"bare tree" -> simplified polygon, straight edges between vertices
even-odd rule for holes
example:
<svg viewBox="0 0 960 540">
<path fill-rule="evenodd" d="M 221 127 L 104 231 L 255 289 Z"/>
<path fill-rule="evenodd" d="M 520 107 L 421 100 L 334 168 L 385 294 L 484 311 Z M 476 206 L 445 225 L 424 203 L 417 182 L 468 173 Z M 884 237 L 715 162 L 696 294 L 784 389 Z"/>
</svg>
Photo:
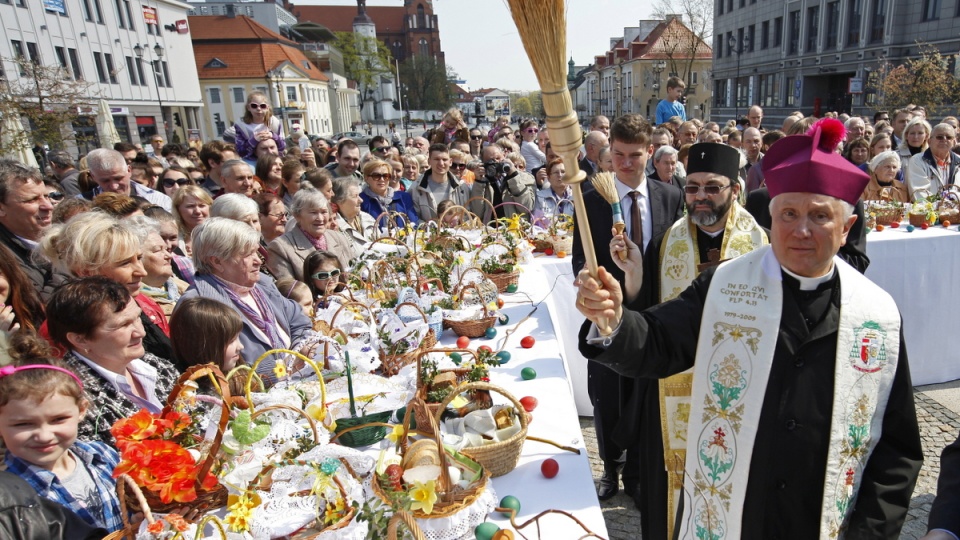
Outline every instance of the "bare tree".
<svg viewBox="0 0 960 540">
<path fill-rule="evenodd" d="M 689 84 L 694 63 L 698 54 L 709 53 L 713 27 L 713 0 L 656 0 L 653 7 L 653 16 L 666 21 L 672 16 L 680 16 L 680 25 L 669 25 L 660 37 L 661 52 L 667 57 L 668 72 L 675 73 Z"/>
<path fill-rule="evenodd" d="M 92 95 L 91 84 L 81 80 L 75 80 L 63 67 L 46 67 L 25 58 L 6 58 L 16 66 L 20 76 L 12 80 L 0 78 L 0 115 L 27 119 L 25 130 L 19 133 L 5 135 L 0 145 L 8 146 L 0 148 L 0 154 L 7 154 L 17 148 L 30 146 L 34 143 L 47 144 L 52 148 L 64 148 L 67 141 L 73 141 L 79 145 L 85 141 L 79 141 L 73 127 L 74 123 L 96 111 L 96 95 Z"/>
</svg>

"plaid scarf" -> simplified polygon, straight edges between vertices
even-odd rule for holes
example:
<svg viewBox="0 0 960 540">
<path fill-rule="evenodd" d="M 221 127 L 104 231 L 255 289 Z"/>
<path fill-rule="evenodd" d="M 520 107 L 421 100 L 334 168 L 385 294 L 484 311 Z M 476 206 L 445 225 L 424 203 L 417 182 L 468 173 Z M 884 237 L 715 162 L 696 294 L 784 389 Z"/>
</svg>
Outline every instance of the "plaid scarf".
<svg viewBox="0 0 960 540">
<path fill-rule="evenodd" d="M 248 288 L 240 286 L 224 280 L 214 275 L 210 276 L 219 284 L 238 310 L 257 328 L 265 334 L 272 348 L 283 348 L 287 346 L 281 338 L 277 330 L 277 320 L 266 300 L 262 291 L 255 286 Z M 247 304 L 235 290 L 235 287 L 243 292 L 248 292 L 253 298 L 257 309 L 255 310 Z"/>
</svg>

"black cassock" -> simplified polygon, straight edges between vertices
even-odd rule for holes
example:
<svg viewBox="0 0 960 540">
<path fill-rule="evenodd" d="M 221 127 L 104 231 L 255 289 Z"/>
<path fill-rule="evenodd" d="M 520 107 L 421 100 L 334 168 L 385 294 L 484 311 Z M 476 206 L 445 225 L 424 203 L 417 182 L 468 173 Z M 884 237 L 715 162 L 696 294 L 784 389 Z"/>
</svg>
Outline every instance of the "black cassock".
<svg viewBox="0 0 960 540">
<path fill-rule="evenodd" d="M 824 474 L 826 468 L 834 394 L 834 374 L 839 308 L 839 279 L 835 271 L 834 277 L 814 291 L 800 291 L 798 281 L 785 274 L 781 325 L 760 417 L 744 502 L 741 537 L 747 539 L 818 539 Z M 866 465 L 856 504 L 848 522 L 847 539 L 898 539 L 923 458 L 905 347 L 901 332 L 900 357 L 883 419 L 882 435 Z M 580 330 L 580 349 L 584 356 L 607 366 L 624 376 L 657 379 L 679 373 L 693 366 L 704 304 L 714 269 L 703 272 L 678 298 L 641 312 L 626 310 L 619 331 L 606 350 L 586 343 L 589 323 Z M 662 464 L 662 441 L 658 436 L 655 442 L 640 441 L 646 452 L 659 451 Z M 638 420 L 641 424 L 653 422 L 647 406 Z M 644 539 L 659 540 L 666 532 L 660 532 Z"/>
</svg>

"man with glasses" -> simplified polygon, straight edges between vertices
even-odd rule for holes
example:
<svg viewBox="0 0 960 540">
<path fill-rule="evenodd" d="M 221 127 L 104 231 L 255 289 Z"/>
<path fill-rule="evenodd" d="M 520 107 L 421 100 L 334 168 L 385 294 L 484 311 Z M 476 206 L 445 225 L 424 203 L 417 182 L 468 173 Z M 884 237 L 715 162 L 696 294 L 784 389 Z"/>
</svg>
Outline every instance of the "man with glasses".
<svg viewBox="0 0 960 540">
<path fill-rule="evenodd" d="M 370 140 L 368 144 L 369 150 L 373 155 L 382 160 L 386 160 L 391 148 L 390 142 L 384 136 L 377 135 Z"/>
<path fill-rule="evenodd" d="M 362 181 L 362 175 L 358 170 L 360 163 L 360 150 L 356 142 L 350 139 L 344 139 L 337 144 L 337 161 L 329 164 L 325 168 L 330 171 L 334 177 L 354 176 Z"/>
<path fill-rule="evenodd" d="M 47 159 L 54 175 L 63 188 L 65 194 L 74 198 L 81 193 L 78 182 L 79 171 L 76 169 L 74 159 L 65 151 L 52 151 L 47 154 Z"/>
<path fill-rule="evenodd" d="M 410 191 L 416 213 L 422 221 L 438 219 L 437 206 L 440 202 L 447 200 L 453 201 L 455 205 L 463 206 L 470 197 L 470 187 L 461 181 L 450 169 L 450 156 L 448 147 L 444 144 L 438 143 L 430 146 L 428 161 L 430 167 L 423 175 L 420 180 L 413 185 Z"/>
<path fill-rule="evenodd" d="M 956 141 L 956 131 L 950 124 L 942 123 L 933 127 L 929 141 L 929 147 L 926 151 L 916 154 L 907 161 L 904 177 L 912 200 L 916 198 L 918 192 L 925 192 L 936 195 L 949 186 L 960 183 L 960 155 L 952 151 Z"/>
<path fill-rule="evenodd" d="M 131 166 L 126 163 L 123 155 L 116 151 L 101 148 L 91 151 L 87 156 L 87 162 L 90 169 L 91 177 L 98 186 L 91 191 L 84 193 L 81 197 L 91 200 L 97 195 L 103 192 L 112 192 L 124 195 L 141 197 L 172 213 L 172 201 L 168 196 L 143 185 L 131 181 Z"/>
</svg>

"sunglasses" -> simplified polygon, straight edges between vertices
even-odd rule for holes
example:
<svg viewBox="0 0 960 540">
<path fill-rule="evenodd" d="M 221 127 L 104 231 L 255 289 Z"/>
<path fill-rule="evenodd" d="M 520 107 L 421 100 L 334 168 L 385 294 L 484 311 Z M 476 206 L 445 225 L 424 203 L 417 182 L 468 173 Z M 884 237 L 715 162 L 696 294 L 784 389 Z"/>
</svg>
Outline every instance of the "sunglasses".
<svg viewBox="0 0 960 540">
<path fill-rule="evenodd" d="M 484 136 L 480 135 L 472 135 L 469 137 L 473 140 L 482 140 Z"/>
<path fill-rule="evenodd" d="M 534 134 L 539 133 L 539 129 L 537 128 L 528 128 L 524 130 L 527 134 L 528 133 Z"/>
<path fill-rule="evenodd" d="M 935 136 L 935 139 L 941 141 L 950 141 L 954 140 L 955 137 L 947 135 L 940 134 Z"/>
<path fill-rule="evenodd" d="M 193 180 L 186 178 L 178 179 L 174 179 L 164 178 L 163 183 L 164 187 L 172 187 L 175 185 L 184 186 L 193 184 Z"/>
<path fill-rule="evenodd" d="M 449 166 L 453 169 L 463 170 L 466 169 L 467 165 L 463 163 L 454 163 Z"/>
<path fill-rule="evenodd" d="M 338 277 L 341 273 L 342 270 L 336 269 L 329 271 L 320 271 L 313 274 L 310 276 L 314 279 L 321 280 L 327 280 Z"/>
<path fill-rule="evenodd" d="M 392 174 L 390 173 L 373 173 L 366 176 L 375 180 L 389 179 L 392 178 Z"/>
<path fill-rule="evenodd" d="M 703 186 L 687 185 L 684 188 L 684 192 L 689 195 L 697 195 L 702 190 L 707 195 L 718 195 L 723 190 L 732 187 L 732 184 L 727 186 L 707 185 Z"/>
<path fill-rule="evenodd" d="M 63 200 L 65 196 L 64 193 L 57 191 L 52 191 L 47 194 L 50 199 L 53 200 L 58 201 Z"/>
<path fill-rule="evenodd" d="M 255 103 L 251 103 L 250 106 L 251 109 L 258 109 L 265 110 L 269 108 L 269 105 L 265 103 L 261 103 L 259 104 Z"/>
<path fill-rule="evenodd" d="M 378 148 L 374 148 L 373 151 L 379 153 L 386 153 L 388 152 L 390 147 L 376 147 Z"/>
</svg>

